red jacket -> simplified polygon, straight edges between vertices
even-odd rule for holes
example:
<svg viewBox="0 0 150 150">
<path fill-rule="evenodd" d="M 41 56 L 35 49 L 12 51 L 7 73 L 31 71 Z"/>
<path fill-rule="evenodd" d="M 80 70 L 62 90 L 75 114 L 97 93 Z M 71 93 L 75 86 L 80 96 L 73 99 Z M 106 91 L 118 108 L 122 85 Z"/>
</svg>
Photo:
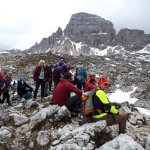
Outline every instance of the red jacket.
<svg viewBox="0 0 150 150">
<path fill-rule="evenodd" d="M 41 67 L 39 66 L 37 66 L 34 71 L 33 78 L 34 81 L 37 81 L 40 75 L 41 69 Z M 47 81 L 49 80 L 48 69 L 47 71 L 46 67 L 44 67 L 44 80 Z"/>
<path fill-rule="evenodd" d="M 3 87 L 4 88 L 0 89 L 0 95 L 3 94 L 1 93 L 7 89 L 8 82 L 8 79 L 4 77 L 2 72 L 0 72 L 0 79 L 4 81 Z"/>
<path fill-rule="evenodd" d="M 90 91 L 97 88 L 97 86 L 89 82 L 87 82 L 85 83 L 84 92 Z"/>
<path fill-rule="evenodd" d="M 60 106 L 66 105 L 67 100 L 69 99 L 70 95 L 71 92 L 75 92 L 77 94 L 82 94 L 82 91 L 74 86 L 72 83 L 67 80 L 63 78 L 61 78 L 54 91 L 53 96 L 53 100 L 54 104 L 58 104 Z"/>
</svg>

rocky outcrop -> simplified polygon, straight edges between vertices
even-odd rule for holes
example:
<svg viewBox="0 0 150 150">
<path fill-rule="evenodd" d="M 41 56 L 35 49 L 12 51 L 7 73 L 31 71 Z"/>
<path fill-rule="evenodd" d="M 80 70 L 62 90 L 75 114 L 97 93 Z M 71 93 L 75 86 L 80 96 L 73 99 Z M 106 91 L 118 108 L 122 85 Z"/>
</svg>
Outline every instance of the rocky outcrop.
<svg viewBox="0 0 150 150">
<path fill-rule="evenodd" d="M 130 136 L 121 134 L 122 135 L 120 135 L 116 138 L 111 141 L 108 142 L 98 149 L 96 150 L 132 150 L 130 149 L 134 150 L 138 149 L 139 150 L 144 150 L 144 148 L 133 140 Z"/>
<path fill-rule="evenodd" d="M 57 31 L 47 38 L 43 38 L 40 43 L 36 43 L 30 48 L 29 49 L 30 52 L 41 52 L 50 51 L 55 54 L 61 53 L 64 54 L 73 55 L 73 54 L 77 56 L 82 55 L 97 55 L 96 49 L 95 51 L 91 50 L 91 48 L 98 48 L 100 52 L 102 50 L 103 50 L 109 46 L 119 46 L 128 51 L 137 51 L 143 48 L 149 43 L 150 43 L 150 34 L 145 34 L 143 30 L 131 29 L 121 29 L 117 35 L 115 30 L 111 21 L 106 20 L 97 15 L 81 12 L 72 15 L 69 22 L 63 32 L 60 26 Z M 79 49 L 74 45 L 79 44 L 79 43 L 83 45 L 80 49 Z"/>
<path fill-rule="evenodd" d="M 101 46 L 102 44 L 107 45 L 109 45 L 115 37 L 116 33 L 114 27 L 113 29 L 113 24 L 109 21 L 104 19 L 99 16 L 86 13 L 76 13 L 78 14 L 73 14 L 71 18 L 64 31 L 64 34 L 68 37 L 73 41 L 77 43 L 82 42 L 92 47 L 96 47 L 101 48 Z"/>
<path fill-rule="evenodd" d="M 44 51 L 48 50 L 46 49 L 53 48 L 54 47 L 57 41 L 59 41 L 62 36 L 63 33 L 61 28 L 59 27 L 56 32 L 55 32 L 50 36 L 47 38 L 43 38 L 39 44 L 38 43 L 34 43 L 36 44 L 29 48 L 29 51 L 31 52 L 35 51 L 33 52 L 42 51 L 40 52 Z"/>
<path fill-rule="evenodd" d="M 132 30 L 125 28 L 126 29 L 121 29 L 117 35 L 115 41 L 117 46 L 117 44 L 119 44 L 125 47 L 125 49 L 130 50 L 138 50 L 143 48 L 147 43 L 146 37 L 143 30 Z"/>
<path fill-rule="evenodd" d="M 72 118 L 66 107 L 60 107 L 56 105 L 49 105 L 52 97 L 51 93 L 48 97 L 41 99 L 39 94 L 36 101 L 29 100 L 29 101 L 18 100 L 14 103 L 12 100 L 12 107 L 8 107 L 7 104 L 0 104 L 0 150 L 6 150 L 4 149 L 15 150 L 34 149 L 38 150 L 59 149 L 61 148 L 66 149 L 94 149 L 98 148 L 118 135 L 118 126 L 112 126 L 103 130 L 105 126 L 101 126 L 101 123 L 87 124 L 80 118 Z M 127 106 L 122 108 L 122 112 L 126 112 L 130 115 L 127 122 L 127 135 L 133 138 L 137 143 L 133 142 L 134 146 L 139 148 L 138 143 L 144 148 L 149 149 L 149 145 L 150 117 L 140 114 L 137 107 L 143 107 L 149 109 L 150 107 L 150 82 L 148 76 L 146 76 L 149 70 L 149 61 L 142 60 L 145 55 L 128 53 L 120 54 L 112 54 L 105 56 L 82 56 L 74 57 L 67 55 L 63 55 L 67 64 L 72 65 L 76 68 L 78 64 L 83 64 L 88 74 L 93 71 L 96 75 L 97 79 L 101 76 L 106 75 L 110 77 L 111 81 L 110 93 L 116 92 L 114 90 L 120 89 L 125 92 L 134 91 L 130 96 L 133 98 L 138 98 L 140 103 L 135 105 L 123 104 L 116 105 L 118 109 L 121 106 Z M 34 83 L 32 78 L 34 70 L 40 59 L 44 59 L 49 64 L 56 64 L 59 60 L 59 56 L 54 55 L 51 53 L 46 53 L 26 54 L 23 52 L 16 52 L 16 54 L 0 55 L 0 62 L 2 70 L 7 68 L 12 70 L 13 74 L 13 78 L 17 81 L 18 77 L 23 73 L 27 78 L 27 82 L 34 88 Z M 125 148 L 132 148 L 131 143 L 127 141 L 133 140 L 128 137 L 118 137 L 124 140 L 130 145 L 125 145 Z M 124 141 L 116 140 L 113 143 L 114 148 L 121 145 Z M 121 100 L 128 100 L 128 99 L 122 95 Z M 121 48 L 116 46 L 116 50 Z M 120 94 L 116 98 L 117 100 Z"/>
<path fill-rule="evenodd" d="M 147 43 L 150 43 L 150 34 L 145 34 Z"/>
</svg>

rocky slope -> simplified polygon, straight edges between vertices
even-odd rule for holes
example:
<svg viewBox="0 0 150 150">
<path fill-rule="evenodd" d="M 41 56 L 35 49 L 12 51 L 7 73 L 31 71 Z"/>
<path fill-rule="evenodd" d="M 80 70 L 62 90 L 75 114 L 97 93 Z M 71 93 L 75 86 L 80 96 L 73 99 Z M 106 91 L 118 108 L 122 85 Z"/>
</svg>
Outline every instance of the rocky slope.
<svg viewBox="0 0 150 150">
<path fill-rule="evenodd" d="M 104 75 L 109 76 L 112 82 L 110 92 L 114 92 L 117 88 L 125 92 L 132 91 L 134 87 L 136 90 L 132 93 L 131 97 L 137 98 L 139 100 L 134 104 L 123 103 L 115 105 L 122 110 L 130 114 L 127 124 L 127 133 L 123 135 L 118 135 L 118 126 L 106 127 L 105 122 L 99 122 L 90 124 L 85 122 L 84 119 L 78 118 L 71 118 L 69 111 L 64 107 L 60 107 L 50 104 L 52 93 L 46 98 L 42 99 L 38 98 L 37 102 L 31 100 L 29 101 L 19 100 L 13 103 L 13 107 L 9 107 L 5 104 L 0 106 L 0 150 L 32 150 L 49 150 L 72 149 L 79 150 L 90 149 L 88 150 L 99 149 L 126 150 L 130 149 L 149 150 L 150 140 L 150 116 L 146 116 L 139 113 L 136 106 L 150 109 L 150 74 L 149 70 L 150 60 L 149 54 L 137 53 L 130 53 L 127 51 L 121 51 L 119 46 L 114 49 L 110 49 L 107 51 L 115 51 L 103 56 L 81 56 L 75 57 L 68 55 L 63 55 L 67 64 L 71 64 L 75 67 L 79 64 L 83 64 L 88 74 L 93 71 L 98 77 Z M 17 80 L 19 75 L 23 74 L 27 77 L 27 82 L 34 86 L 32 78 L 33 71 L 40 59 L 44 59 L 49 64 L 54 64 L 58 62 L 60 56 L 52 54 L 51 52 L 43 53 L 30 53 L 17 51 L 10 54 L 0 54 L 0 62 L 2 70 L 12 71 L 15 79 Z M 148 48 L 146 48 L 147 52 Z"/>
</svg>

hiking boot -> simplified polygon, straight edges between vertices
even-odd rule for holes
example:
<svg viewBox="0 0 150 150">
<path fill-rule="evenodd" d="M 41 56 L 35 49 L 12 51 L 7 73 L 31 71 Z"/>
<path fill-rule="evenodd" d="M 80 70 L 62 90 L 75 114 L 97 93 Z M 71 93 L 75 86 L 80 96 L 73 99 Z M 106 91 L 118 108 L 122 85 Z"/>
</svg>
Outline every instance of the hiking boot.
<svg viewBox="0 0 150 150">
<path fill-rule="evenodd" d="M 36 98 L 33 98 L 32 101 L 36 101 Z"/>
<path fill-rule="evenodd" d="M 71 117 L 78 117 L 78 113 L 74 112 L 71 112 Z"/>
<path fill-rule="evenodd" d="M 94 122 L 92 118 L 93 117 L 87 117 L 86 120 L 88 123 Z"/>
<path fill-rule="evenodd" d="M 12 104 L 10 103 L 8 103 L 8 106 L 12 106 Z"/>
</svg>

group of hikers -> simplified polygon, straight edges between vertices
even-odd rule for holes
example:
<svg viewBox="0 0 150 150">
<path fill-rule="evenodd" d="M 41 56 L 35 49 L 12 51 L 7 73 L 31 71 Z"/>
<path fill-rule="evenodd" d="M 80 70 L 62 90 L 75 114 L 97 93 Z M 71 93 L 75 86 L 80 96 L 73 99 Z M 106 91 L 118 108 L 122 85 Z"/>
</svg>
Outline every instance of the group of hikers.
<svg viewBox="0 0 150 150">
<path fill-rule="evenodd" d="M 108 126 L 115 124 L 119 124 L 119 133 L 125 133 L 126 125 L 127 115 L 123 114 L 116 109 L 116 107 L 112 105 L 106 95 L 109 89 L 111 83 L 109 78 L 105 76 L 102 77 L 97 80 L 96 75 L 92 71 L 88 76 L 82 64 L 78 66 L 75 70 L 71 65 L 69 66 L 66 64 L 64 58 L 60 58 L 60 62 L 54 65 L 46 65 L 45 60 L 40 60 L 37 66 L 34 70 L 33 75 L 33 79 L 35 83 L 35 90 L 29 84 L 28 85 L 24 76 L 20 76 L 17 82 L 17 93 L 20 98 L 28 99 L 32 98 L 32 100 L 36 101 L 39 88 L 40 86 L 41 94 L 40 94 L 41 98 L 48 96 L 50 91 L 53 95 L 50 103 L 56 105 L 63 106 L 65 105 L 71 113 L 72 116 L 78 116 L 79 112 L 81 115 L 83 112 L 84 103 L 82 99 L 83 94 L 89 91 L 94 91 L 94 94 L 92 96 L 93 111 L 85 115 L 87 122 L 94 122 L 100 120 L 105 120 Z M 11 71 L 5 74 L 5 72 L 0 72 L 0 95 L 3 97 L 0 99 L 0 103 L 4 103 L 5 99 L 7 99 L 7 103 L 11 106 L 10 100 L 9 89 L 15 87 L 15 82 L 12 83 L 12 75 Z M 52 91 L 52 87 L 54 84 L 54 90 Z M 73 92 L 76 94 L 72 95 L 72 93 Z M 3 81 L 5 83 L 2 83 L 2 79 Z"/>
</svg>

